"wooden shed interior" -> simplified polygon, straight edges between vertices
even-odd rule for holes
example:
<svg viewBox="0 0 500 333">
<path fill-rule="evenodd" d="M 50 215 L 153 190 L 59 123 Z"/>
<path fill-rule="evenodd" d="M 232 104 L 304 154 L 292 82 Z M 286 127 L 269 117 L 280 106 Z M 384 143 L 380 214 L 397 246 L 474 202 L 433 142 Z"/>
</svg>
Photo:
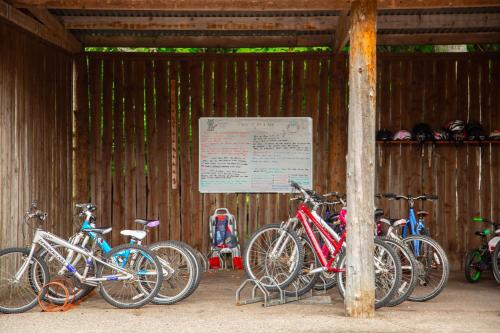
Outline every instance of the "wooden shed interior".
<svg viewBox="0 0 500 333">
<path fill-rule="evenodd" d="M 35 198 L 49 213 L 48 228 L 66 237 L 74 231 L 73 202 L 92 201 L 98 205 L 98 223 L 120 229 L 132 227 L 133 217 L 159 218 L 163 223 L 152 239 L 181 239 L 204 251 L 208 246 L 208 218 L 216 207 L 225 206 L 237 215 L 242 241 L 258 226 L 287 218 L 289 209 L 288 194 L 201 194 L 198 190 L 197 118 L 201 116 L 312 116 L 314 127 L 314 182 L 316 191 L 345 191 L 345 156 L 347 152 L 347 56 L 341 51 L 348 43 L 350 1 L 266 1 L 72 0 L 0 0 L 0 247 L 24 244 L 20 222 L 24 212 Z M 500 145 L 495 143 L 431 144 L 378 144 L 376 190 L 400 193 L 436 193 L 441 199 L 424 207 L 432 213 L 428 221 L 433 235 L 446 249 L 454 268 L 459 268 L 465 251 L 475 243 L 473 216 L 481 215 L 500 221 Z M 405 130 L 422 121 L 439 128 L 449 119 L 480 120 L 488 131 L 500 128 L 500 53 L 391 54 L 382 52 L 377 55 L 377 127 Z M 495 0 L 429 1 L 380 1 L 379 6 L 377 40 L 378 45 L 461 44 L 500 44 L 500 4 Z M 83 51 L 87 46 L 156 47 L 199 47 L 332 46 L 332 52 L 263 54 L 93 53 Z M 404 205 L 380 202 L 391 217 L 403 216 Z M 112 234 L 114 244 L 124 241 L 116 231 Z"/>
</svg>

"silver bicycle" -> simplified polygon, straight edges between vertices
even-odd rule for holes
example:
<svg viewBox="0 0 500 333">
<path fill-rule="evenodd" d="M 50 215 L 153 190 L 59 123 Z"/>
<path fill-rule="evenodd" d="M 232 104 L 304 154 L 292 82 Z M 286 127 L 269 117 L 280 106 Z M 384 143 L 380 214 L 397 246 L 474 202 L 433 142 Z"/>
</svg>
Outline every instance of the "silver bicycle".
<svg viewBox="0 0 500 333">
<path fill-rule="evenodd" d="M 119 308 L 138 308 L 150 302 L 158 293 L 162 285 L 162 270 L 160 262 L 154 253 L 145 247 L 134 244 L 126 244 L 114 248 L 103 256 L 93 254 L 96 247 L 95 241 L 90 250 L 72 244 L 40 228 L 47 217 L 46 213 L 37 209 L 35 204 L 30 209 L 25 215 L 25 224 L 34 219 L 37 225 L 30 248 L 9 248 L 0 251 L 0 312 L 7 313 L 21 313 L 29 310 L 37 304 L 38 293 L 50 279 L 49 270 L 45 261 L 36 254 L 38 245 L 47 251 L 71 274 L 83 285 L 98 286 L 100 295 L 110 304 Z M 72 253 L 80 255 L 84 258 L 85 266 L 81 273 L 53 247 L 63 247 Z M 100 236 L 110 232 L 112 228 L 95 228 L 91 231 Z M 95 266 L 95 272 L 90 268 Z"/>
</svg>

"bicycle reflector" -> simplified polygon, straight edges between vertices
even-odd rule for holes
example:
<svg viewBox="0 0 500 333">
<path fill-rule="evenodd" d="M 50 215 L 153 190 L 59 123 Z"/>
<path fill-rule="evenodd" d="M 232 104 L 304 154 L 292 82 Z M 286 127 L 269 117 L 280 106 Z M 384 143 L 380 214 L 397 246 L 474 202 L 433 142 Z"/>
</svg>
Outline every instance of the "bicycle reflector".
<svg viewBox="0 0 500 333">
<path fill-rule="evenodd" d="M 474 217 L 471 219 L 475 222 L 482 222 L 485 220 L 481 217 Z"/>
</svg>

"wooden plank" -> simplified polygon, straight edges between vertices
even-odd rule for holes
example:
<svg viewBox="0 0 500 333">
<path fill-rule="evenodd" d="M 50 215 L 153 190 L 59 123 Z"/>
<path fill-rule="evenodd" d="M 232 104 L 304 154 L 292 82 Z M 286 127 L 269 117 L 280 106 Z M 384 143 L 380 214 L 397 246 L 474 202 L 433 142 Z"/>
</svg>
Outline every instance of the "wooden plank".
<svg viewBox="0 0 500 333">
<path fill-rule="evenodd" d="M 101 217 L 101 221 L 106 225 L 112 222 L 112 176 L 111 171 L 112 149 L 113 144 L 112 140 L 113 122 L 113 95 L 114 75 L 113 60 L 104 60 L 103 69 L 103 115 L 102 117 L 103 121 L 102 126 L 103 130 L 102 149 L 102 167 L 100 171 L 102 174 L 100 186 L 100 191 L 102 191 L 102 200 L 100 208 L 102 212 Z M 119 228 L 115 228 L 114 233 L 119 233 Z"/>
<path fill-rule="evenodd" d="M 120 244 L 120 235 L 117 231 L 127 223 L 124 220 L 124 183 L 123 179 L 124 173 L 124 125 L 124 106 L 123 102 L 124 94 L 124 73 L 122 60 L 114 60 L 114 91 L 115 89 L 113 112 L 113 135 L 114 147 L 113 158 L 114 170 L 112 180 L 112 190 L 113 196 L 112 211 L 112 225 L 114 230 L 113 235 L 112 244 Z"/>
<path fill-rule="evenodd" d="M 178 103 L 179 85 L 178 70 L 179 62 L 170 62 L 170 71 L 169 75 L 170 83 L 170 132 L 171 145 L 170 147 L 171 175 L 170 192 L 171 190 L 170 238 L 176 240 L 181 240 L 180 202 L 180 195 L 178 182 L 179 170 L 178 141 L 178 115 L 179 117 Z"/>
<path fill-rule="evenodd" d="M 245 117 L 247 114 L 247 103 L 246 97 L 247 89 L 247 85 L 246 64 L 244 60 L 238 60 L 236 63 L 236 73 L 237 105 L 236 109 L 238 117 Z M 244 248 L 246 240 L 249 234 L 248 227 L 248 220 L 247 199 L 248 197 L 246 193 L 239 193 L 237 198 L 238 210 L 237 216 L 240 246 Z"/>
<path fill-rule="evenodd" d="M 346 259 L 346 284 L 345 305 L 346 315 L 352 317 L 374 317 L 374 275 L 372 262 L 373 258 L 373 228 L 372 224 L 374 201 L 375 157 L 376 65 L 376 40 L 377 0 L 361 0 L 353 3 L 351 7 L 351 37 L 349 59 L 349 94 L 348 139 L 347 176 L 347 196 L 349 200 L 349 220 L 347 238 Z"/>
<path fill-rule="evenodd" d="M 378 37 L 377 41 L 377 45 L 440 45 L 463 44 L 467 44 L 498 43 L 500 40 L 500 33 L 496 32 L 475 32 L 473 33 L 437 33 L 415 34 L 407 34 L 403 33 L 399 34 L 383 34 Z"/>
<path fill-rule="evenodd" d="M 75 102 L 76 108 L 74 111 L 74 132 L 75 137 L 74 142 L 73 165 L 74 172 L 73 185 L 73 204 L 89 201 L 89 190 L 88 186 L 89 180 L 89 135 L 90 137 L 89 128 L 88 91 L 88 81 L 86 59 L 84 55 L 81 55 L 75 59 L 75 70 L 76 98 Z"/>
<path fill-rule="evenodd" d="M 61 16 L 65 29 L 80 30 L 146 30 L 150 31 L 155 30 L 174 30 L 178 31 L 187 30 L 207 31 L 228 30 L 246 31 L 261 30 L 269 31 L 276 30 L 280 31 L 287 30 L 317 31 L 334 30 L 338 19 L 337 17 L 319 13 L 315 16 L 283 16 L 273 17 L 269 16 L 239 17 L 227 17 L 179 16 L 161 17 L 163 16 L 144 17 L 102 16 Z M 483 14 L 479 17 L 474 17 L 485 23 L 491 22 L 495 22 L 492 15 Z"/>
<path fill-rule="evenodd" d="M 228 59 L 227 64 L 227 72 L 226 95 L 226 111 L 227 117 L 237 117 L 236 102 L 237 93 L 236 88 L 236 80 L 235 71 L 236 69 L 234 61 Z M 237 222 L 240 226 L 239 217 L 237 211 L 237 194 L 231 193 L 226 194 L 226 207 L 230 212 L 236 216 Z"/>
<path fill-rule="evenodd" d="M 146 191 L 145 156 L 144 113 L 144 85 L 145 65 L 145 61 L 137 61 L 135 64 L 135 85 L 134 96 L 135 100 L 134 106 L 135 128 L 135 138 L 136 142 L 135 151 L 135 159 L 136 167 L 134 171 L 134 176 L 136 184 L 136 214 L 135 218 L 146 218 L 146 208 L 147 204 L 146 197 Z"/>
<path fill-rule="evenodd" d="M 133 2 L 128 2 L 120 0 L 109 0 L 105 1 L 91 0 L 14 0 L 13 3 L 16 7 L 41 7 L 67 9 L 94 9 L 133 10 L 139 8 L 143 10 L 186 11 L 243 11 L 248 10 L 271 11 L 326 10 L 339 10 L 349 8 L 351 1 L 337 0 L 333 1 L 321 0 L 314 1 L 308 0 L 293 1 L 289 0 L 281 1 L 262 1 L 257 3 L 241 0 L 216 0 L 209 2 L 201 0 L 193 0 L 181 2 L 173 0 L 137 0 Z M 432 8 L 447 8 L 454 7 L 458 8 L 479 7 L 494 7 L 499 5 L 495 0 L 463 0 L 451 2 L 447 0 L 409 1 L 403 1 L 395 2 L 391 0 L 381 0 L 379 3 L 379 9 L 409 9 Z"/>
<path fill-rule="evenodd" d="M 490 74 L 491 80 L 490 88 L 491 94 L 490 125 L 490 131 L 496 129 L 500 129 L 500 94 L 496 93 L 500 90 L 500 60 L 496 57 L 492 57 Z M 500 145 L 493 146 L 492 144 L 491 149 L 491 189 L 492 197 L 491 218 L 496 221 L 500 220 L 500 196 L 497 194 L 500 193 Z"/>
<path fill-rule="evenodd" d="M 161 222 L 159 229 L 159 239 L 164 240 L 170 238 L 169 226 L 170 220 L 170 193 L 169 180 L 170 176 L 169 169 L 169 144 L 170 140 L 168 140 L 170 131 L 168 118 L 170 114 L 169 109 L 169 96 L 167 76 L 167 65 L 166 61 L 161 60 L 155 62 L 155 83 L 158 133 L 162 133 L 163 137 L 167 138 L 165 143 L 160 142 L 160 135 L 157 136 L 156 153 L 158 160 L 157 169 L 158 179 L 158 200 L 159 206 L 158 208 L 159 218 Z"/>
<path fill-rule="evenodd" d="M 341 10 L 338 21 L 335 30 L 335 37 L 333 49 L 334 52 L 337 53 L 341 52 L 344 47 L 347 43 L 349 39 L 349 31 L 350 25 L 349 10 Z"/>
<path fill-rule="evenodd" d="M 302 107 L 304 87 L 304 60 L 294 60 L 293 63 L 293 116 L 297 117 L 298 116 L 302 116 Z"/>
<path fill-rule="evenodd" d="M 202 84 L 203 80 L 202 73 L 202 61 L 197 61 L 192 64 L 190 71 L 191 79 L 190 90 L 191 88 L 191 113 L 192 135 L 192 157 L 191 170 L 192 184 L 191 188 L 192 194 L 192 205 L 194 208 L 192 211 L 193 235 L 192 246 L 198 249 L 202 249 L 202 241 L 204 237 L 203 232 L 203 224 L 204 222 L 202 218 L 203 201 L 201 193 L 199 191 L 199 128 L 198 121 L 202 111 Z"/>
<path fill-rule="evenodd" d="M 192 243 L 191 237 L 192 235 L 192 227 L 191 212 L 185 207 L 189 207 L 192 203 L 191 192 L 192 185 L 190 169 L 191 160 L 190 137 L 190 133 L 191 127 L 190 120 L 189 87 L 190 83 L 189 72 L 189 63 L 184 61 L 180 63 L 180 74 L 179 78 L 180 82 L 180 90 L 179 95 L 180 103 L 180 127 L 180 155 L 180 205 L 181 209 L 180 213 L 181 231 L 181 239 L 188 243 Z"/>
<path fill-rule="evenodd" d="M 136 215 L 135 205 L 136 201 L 135 192 L 135 182 L 134 171 L 136 167 L 134 161 L 134 149 L 136 142 L 134 134 L 135 130 L 134 104 L 135 76 L 135 67 L 133 62 L 125 61 L 124 63 L 125 87 L 125 101 L 124 99 L 125 111 L 124 123 L 125 129 L 125 140 L 124 144 L 125 148 L 125 161 L 126 165 L 125 174 L 125 192 L 124 198 L 125 202 L 124 219 L 124 225 L 127 230 L 133 228 L 132 222 Z"/>
<path fill-rule="evenodd" d="M 248 117 L 255 117 L 258 115 L 257 104 L 257 63 L 253 60 L 249 60 L 247 63 L 247 73 L 248 95 L 247 99 L 248 107 Z M 256 194 L 249 194 L 248 197 L 248 234 L 252 234 L 256 230 L 258 226 L 258 210 L 259 208 Z"/>
<path fill-rule="evenodd" d="M 41 24 L 31 17 L 18 10 L 4 1 L 0 0 L 0 17 L 14 24 L 44 40 L 71 53 L 79 53 L 82 49 L 81 45 L 73 36 L 73 38 L 68 34 L 63 37 L 61 37 L 59 33 L 55 33 L 48 27 Z"/>
<path fill-rule="evenodd" d="M 155 77 L 154 64 L 152 60 L 145 63 L 145 96 L 146 118 L 146 145 L 147 151 L 146 155 L 147 163 L 147 210 L 146 215 L 148 219 L 158 219 L 158 189 L 157 187 L 158 183 L 157 162 L 156 149 L 157 132 L 156 125 L 155 92 L 154 87 Z"/>
<path fill-rule="evenodd" d="M 313 122 L 313 188 L 315 191 L 319 191 L 319 183 L 320 177 L 319 168 L 322 164 L 317 162 L 319 162 L 318 149 L 318 125 L 319 111 L 318 107 L 319 75 L 318 61 L 314 60 L 311 60 L 306 63 L 306 72 L 305 95 L 306 98 L 305 103 L 305 115 L 311 117 Z"/>
<path fill-rule="evenodd" d="M 202 111 L 202 116 L 207 117 L 213 116 L 213 110 L 214 106 L 213 103 L 214 99 L 213 92 L 213 68 L 214 64 L 210 61 L 205 61 L 203 68 L 203 93 L 204 103 Z M 215 195 L 211 194 L 203 194 L 203 213 L 202 224 L 203 228 L 202 249 L 204 252 L 208 251 L 210 246 L 209 225 L 209 216 L 214 213 L 215 207 Z"/>
<path fill-rule="evenodd" d="M 221 59 L 215 62 L 214 73 L 214 107 L 215 117 L 223 117 L 226 115 L 226 111 L 225 107 L 227 94 L 226 93 L 226 80 L 227 64 L 225 60 Z M 226 198 L 225 194 L 221 193 L 216 193 L 216 208 L 226 207 Z"/>
<path fill-rule="evenodd" d="M 269 68 L 269 63 L 266 59 L 262 59 L 257 63 L 258 69 L 258 116 L 267 117 L 270 115 L 270 101 Z M 266 224 L 272 223 L 271 218 L 270 210 L 273 209 L 270 205 L 270 194 L 258 193 L 258 228 Z"/>
<path fill-rule="evenodd" d="M 98 152 L 100 152 L 101 143 L 100 142 L 100 117 L 101 79 L 100 71 L 101 67 L 101 61 L 92 59 L 90 62 L 89 76 L 91 99 L 90 103 L 91 107 L 91 118 L 90 141 L 91 152 L 89 169 L 90 177 L 91 200 L 98 205 L 100 204 L 99 196 L 97 188 L 99 183 L 99 174 L 97 166 L 98 164 Z M 99 212 L 95 214 L 99 217 Z"/>
</svg>

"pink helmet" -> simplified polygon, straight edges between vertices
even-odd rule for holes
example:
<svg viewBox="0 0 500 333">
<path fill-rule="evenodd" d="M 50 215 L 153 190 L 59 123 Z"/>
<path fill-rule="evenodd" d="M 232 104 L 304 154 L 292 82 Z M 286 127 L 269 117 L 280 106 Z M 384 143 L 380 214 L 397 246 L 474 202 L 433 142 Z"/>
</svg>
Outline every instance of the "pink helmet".
<svg viewBox="0 0 500 333">
<path fill-rule="evenodd" d="M 393 140 L 411 140 L 412 138 L 412 133 L 406 130 L 400 130 L 396 132 L 393 138 Z"/>
</svg>

